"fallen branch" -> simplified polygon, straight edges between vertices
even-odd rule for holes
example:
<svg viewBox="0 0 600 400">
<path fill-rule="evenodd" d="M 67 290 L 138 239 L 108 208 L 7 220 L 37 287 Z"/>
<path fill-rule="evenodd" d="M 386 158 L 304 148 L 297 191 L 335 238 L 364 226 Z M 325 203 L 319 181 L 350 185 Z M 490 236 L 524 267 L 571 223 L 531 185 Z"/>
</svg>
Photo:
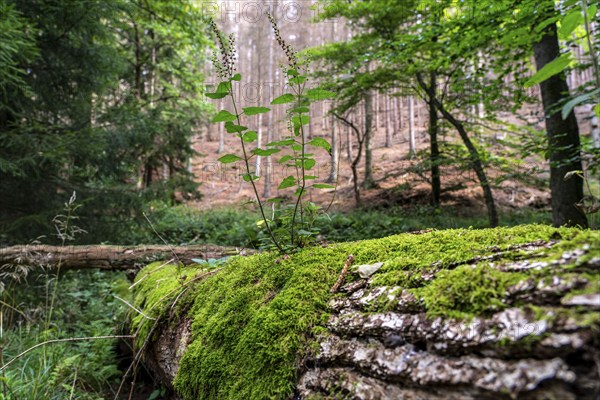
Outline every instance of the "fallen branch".
<svg viewBox="0 0 600 400">
<path fill-rule="evenodd" d="M 185 264 L 193 263 L 192 259 L 222 258 L 227 256 L 250 253 L 254 251 L 212 245 L 182 246 L 175 247 L 159 245 L 125 246 L 94 245 L 84 246 L 58 246 L 36 245 L 19 245 L 0 249 L 0 266 L 9 265 L 18 265 L 41 266 L 52 268 L 56 268 L 60 265 L 61 270 L 96 268 L 108 270 L 123 270 L 142 267 L 153 262 L 172 259 L 175 254 L 179 260 Z"/>
</svg>

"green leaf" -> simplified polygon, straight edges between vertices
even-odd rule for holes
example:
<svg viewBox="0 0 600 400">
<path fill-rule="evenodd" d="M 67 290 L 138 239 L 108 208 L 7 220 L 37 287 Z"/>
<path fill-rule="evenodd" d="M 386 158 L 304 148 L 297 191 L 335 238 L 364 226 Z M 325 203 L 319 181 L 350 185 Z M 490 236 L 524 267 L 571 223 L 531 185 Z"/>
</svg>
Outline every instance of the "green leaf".
<svg viewBox="0 0 600 400">
<path fill-rule="evenodd" d="M 242 77 L 240 73 L 236 73 L 231 79 L 231 80 L 236 81 L 241 81 L 241 79 Z"/>
<path fill-rule="evenodd" d="M 287 93 L 274 99 L 271 103 L 273 105 L 284 104 L 292 102 L 295 100 L 295 96 L 291 94 Z"/>
<path fill-rule="evenodd" d="M 335 189 L 335 186 L 328 184 L 320 183 L 317 183 L 313 184 L 313 187 L 319 189 Z"/>
<path fill-rule="evenodd" d="M 297 115 L 294 115 L 292 118 L 292 123 L 296 126 L 302 125 L 306 125 L 309 123 L 310 119 L 311 118 L 307 115 L 302 115 L 301 117 Z"/>
<path fill-rule="evenodd" d="M 331 156 L 332 149 L 330 143 L 326 140 L 322 138 L 318 137 L 314 138 L 308 142 L 308 144 L 313 146 L 322 148 L 325 149 Z"/>
<path fill-rule="evenodd" d="M 269 203 L 280 203 L 284 201 L 284 199 L 279 197 L 273 197 L 275 198 L 271 198 L 266 201 Z"/>
<path fill-rule="evenodd" d="M 305 76 L 303 76 L 300 75 L 293 78 L 290 78 L 289 81 L 290 84 L 300 85 L 307 81 Z"/>
<path fill-rule="evenodd" d="M 299 74 L 297 70 L 295 69 L 289 69 L 287 72 L 288 75 L 291 76 L 298 76 Z"/>
<path fill-rule="evenodd" d="M 205 92 L 205 94 L 208 98 L 213 99 L 221 99 L 227 96 L 227 93 L 225 92 L 217 92 L 215 93 Z"/>
<path fill-rule="evenodd" d="M 236 155 L 232 154 L 228 154 L 223 156 L 218 159 L 221 163 L 226 164 L 232 163 L 237 161 L 242 160 L 242 158 Z"/>
<path fill-rule="evenodd" d="M 258 136 L 257 132 L 255 131 L 247 131 L 241 137 L 244 142 L 253 142 L 257 140 Z"/>
<path fill-rule="evenodd" d="M 564 121 L 571 112 L 573 108 L 580 104 L 592 99 L 595 95 L 600 94 L 600 88 L 593 91 L 576 97 L 565 104 L 562 109 L 562 117 Z"/>
<path fill-rule="evenodd" d="M 234 124 L 230 121 L 229 121 L 225 123 L 225 125 L 226 131 L 229 133 L 240 133 L 248 129 L 247 127 L 235 124 Z"/>
<path fill-rule="evenodd" d="M 295 191 L 294 196 L 299 196 L 304 194 L 304 191 L 302 187 L 300 187 Z"/>
<path fill-rule="evenodd" d="M 212 121 L 212 122 L 216 123 L 217 122 L 224 122 L 233 121 L 237 118 L 236 117 L 235 115 L 226 110 L 220 110 L 215 116 Z"/>
<path fill-rule="evenodd" d="M 598 104 L 594 107 L 594 111 L 597 117 L 600 118 L 600 104 Z"/>
<path fill-rule="evenodd" d="M 291 187 L 296 185 L 296 179 L 292 176 L 288 176 L 281 182 L 278 188 L 279 189 L 283 189 Z"/>
<path fill-rule="evenodd" d="M 334 92 L 322 89 L 311 89 L 307 91 L 307 94 L 308 98 L 314 101 L 322 100 L 335 97 L 335 93 Z"/>
<path fill-rule="evenodd" d="M 246 173 L 242 175 L 243 180 L 247 182 L 255 181 L 259 180 L 260 177 L 255 175 Z"/>
<path fill-rule="evenodd" d="M 309 170 L 313 168 L 315 166 L 316 162 L 314 159 L 310 158 L 304 160 L 304 168 L 305 170 Z"/>
<path fill-rule="evenodd" d="M 527 88 L 543 82 L 553 76 L 562 72 L 568 65 L 571 61 L 571 53 L 566 53 L 557 58 L 551 62 L 547 64 L 534 75 L 523 85 Z"/>
<path fill-rule="evenodd" d="M 290 155 L 286 155 L 282 157 L 278 160 L 279 165 L 280 164 L 282 164 L 293 159 L 294 158 Z"/>
<path fill-rule="evenodd" d="M 231 82 L 225 81 L 224 82 L 220 82 L 217 88 L 216 93 L 223 93 L 228 94 L 231 89 Z"/>
<path fill-rule="evenodd" d="M 317 176 L 309 175 L 305 175 L 304 178 L 306 180 L 313 180 L 318 178 Z"/>
<path fill-rule="evenodd" d="M 308 107 L 302 106 L 292 109 L 291 113 L 308 113 L 310 111 Z"/>
<path fill-rule="evenodd" d="M 568 14 L 560 20 L 561 26 L 558 32 L 561 37 L 567 40 L 571 34 L 575 29 L 578 26 L 583 23 L 584 19 L 580 9 L 576 8 Z"/>
<path fill-rule="evenodd" d="M 302 151 L 302 145 L 298 144 L 294 144 L 290 146 L 292 150 L 298 152 Z"/>
<path fill-rule="evenodd" d="M 274 141 L 267 144 L 266 146 L 288 146 L 295 143 L 295 140 L 293 139 L 286 139 L 284 140 L 278 141 Z"/>
<path fill-rule="evenodd" d="M 258 156 L 269 156 L 273 154 L 277 153 L 281 151 L 282 150 L 274 148 L 268 149 L 263 149 L 257 148 L 252 150 L 252 153 Z"/>
<path fill-rule="evenodd" d="M 266 107 L 247 107 L 242 109 L 247 116 L 251 116 L 263 113 L 265 113 L 270 111 L 270 109 Z"/>
</svg>

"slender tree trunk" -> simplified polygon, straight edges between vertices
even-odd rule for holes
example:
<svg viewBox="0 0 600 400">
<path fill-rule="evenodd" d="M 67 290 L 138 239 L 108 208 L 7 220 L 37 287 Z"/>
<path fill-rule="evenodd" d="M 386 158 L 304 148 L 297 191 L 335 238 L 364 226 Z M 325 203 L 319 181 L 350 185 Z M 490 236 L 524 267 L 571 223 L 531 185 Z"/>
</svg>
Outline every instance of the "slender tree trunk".
<svg viewBox="0 0 600 400">
<path fill-rule="evenodd" d="M 392 132 L 390 120 L 391 114 L 391 104 L 390 97 L 386 95 L 385 100 L 385 124 L 386 140 L 385 144 L 386 148 L 391 148 L 392 146 Z"/>
<path fill-rule="evenodd" d="M 428 93 L 429 124 L 428 131 L 430 138 L 430 163 L 432 194 L 432 205 L 435 207 L 439 207 L 441 194 L 441 182 L 439 162 L 439 158 L 440 154 L 438 142 L 438 118 L 437 109 L 433 101 L 436 94 L 437 87 L 436 78 L 436 74 L 432 72 L 430 75 L 430 85 L 427 91 Z"/>
<path fill-rule="evenodd" d="M 557 226 L 576 226 L 587 227 L 587 217 L 575 206 L 583 199 L 583 181 L 577 177 L 565 178 L 566 174 L 572 171 L 582 170 L 582 164 L 580 154 L 580 142 L 578 126 L 574 112 L 570 113 L 567 119 L 563 120 L 560 112 L 555 109 L 558 103 L 567 96 L 569 91 L 564 74 L 558 74 L 541 83 L 540 88 L 546 119 L 545 119 L 550 156 L 550 182 L 553 223 Z M 546 28 L 540 41 L 534 44 L 533 48 L 537 69 L 539 70 L 557 58 L 560 54 L 556 26 L 553 22 Z"/>
<path fill-rule="evenodd" d="M 371 188 L 376 186 L 376 184 L 372 172 L 372 149 L 371 142 L 373 130 L 373 94 L 370 92 L 365 95 L 364 111 L 365 113 L 364 117 L 365 125 L 364 129 L 365 143 L 365 176 L 363 184 L 363 188 Z"/>
<path fill-rule="evenodd" d="M 353 146 L 352 140 L 352 136 L 350 127 L 347 126 L 346 129 L 347 149 L 347 156 L 348 162 L 352 162 L 353 158 L 353 150 L 352 146 Z"/>
<path fill-rule="evenodd" d="M 435 95 L 435 92 L 429 92 L 430 95 L 434 95 L 430 99 L 448 122 L 455 127 L 468 151 L 471 165 L 478 178 L 483 194 L 488 213 L 488 219 L 491 227 L 496 227 L 498 224 L 498 216 L 492 191 L 480 158 L 478 151 L 470 139 L 464 125 L 454 117 L 451 113 L 447 111 L 443 105 Z M 427 91 L 428 87 L 420 74 L 417 74 L 418 82 L 422 89 Z"/>
<path fill-rule="evenodd" d="M 414 98 L 411 94 L 408 99 L 409 126 L 409 158 L 413 159 L 416 153 L 415 134 L 415 117 L 414 102 Z"/>
<path fill-rule="evenodd" d="M 331 159 L 331 166 L 330 173 L 328 178 L 328 182 L 333 183 L 337 181 L 338 177 L 339 152 L 339 134 L 338 130 L 335 125 L 335 118 L 332 114 L 331 119 L 331 128 L 332 140 L 331 144 L 332 148 Z"/>
</svg>

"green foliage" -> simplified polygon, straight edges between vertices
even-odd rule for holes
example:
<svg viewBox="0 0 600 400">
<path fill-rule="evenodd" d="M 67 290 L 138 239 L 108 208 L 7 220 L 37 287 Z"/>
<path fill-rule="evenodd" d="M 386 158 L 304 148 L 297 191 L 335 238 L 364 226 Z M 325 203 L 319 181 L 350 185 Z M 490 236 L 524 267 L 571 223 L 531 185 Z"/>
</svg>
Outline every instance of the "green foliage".
<svg viewBox="0 0 600 400">
<path fill-rule="evenodd" d="M 297 378 L 299 362 L 310 348 L 314 335 L 323 331 L 328 318 L 328 302 L 332 296 L 329 292 L 349 254 L 354 254 L 356 264 L 385 263 L 373 278 L 373 285 L 394 285 L 405 281 L 409 273 L 416 294 L 425 296 L 427 310 L 430 315 L 441 314 L 468 318 L 507 307 L 500 300 L 507 286 L 521 278 L 543 279 L 547 271 L 508 273 L 493 271 L 487 266 L 453 268 L 456 263 L 467 262 L 474 257 L 489 255 L 495 249 L 508 250 L 510 246 L 541 240 L 561 238 L 562 242 L 538 255 L 540 260 L 555 260 L 561 258 L 562 252 L 591 245 L 590 254 L 598 253 L 598 232 L 534 225 L 508 228 L 435 231 L 419 235 L 405 234 L 373 240 L 309 248 L 285 258 L 274 252 L 247 257 L 235 257 L 218 273 L 199 281 L 193 290 L 188 289 L 179 301 L 178 311 L 191 307 L 187 313 L 192 319 L 192 341 L 183 358 L 175 383 L 176 390 L 186 399 L 224 399 L 287 398 L 292 395 Z M 180 285 L 179 274 L 191 277 L 201 273 L 197 266 L 184 267 L 166 266 L 159 269 L 153 264 L 139 273 L 135 304 L 142 309 L 162 309 L 163 315 L 171 309 L 169 301 L 160 300 Z M 440 279 L 427 280 L 420 278 L 421 273 L 435 267 Z M 136 324 L 149 326 L 152 322 L 139 317 Z M 502 260 L 510 261 L 515 252 L 508 251 Z M 386 308 L 384 303 L 369 312 L 377 312 Z M 181 291 L 170 294 L 173 299 Z M 440 299 L 439 305 L 434 301 L 436 296 Z"/>
<path fill-rule="evenodd" d="M 4 327 L 0 342 L 5 363 L 21 352 L 45 340 L 75 337 L 113 335 L 118 334 L 117 328 L 125 321 L 125 305 L 113 296 L 127 297 L 127 281 L 124 275 L 99 271 L 69 271 L 61 275 L 59 286 L 60 291 L 53 308 L 51 325 L 48 330 L 43 330 L 49 312 L 46 295 L 55 278 L 52 274 L 39 276 L 32 271 L 28 277 L 21 275 L 21 283 L 3 276 L 3 280 L 9 284 L 0 295 Z M 111 390 L 120 380 L 122 373 L 117 366 L 116 339 L 49 344 L 30 352 L 5 369 L 8 398 L 4 397 L 0 389 L 0 399 L 54 399 L 59 400 L 70 398 L 99 400 L 111 395 Z"/>
<path fill-rule="evenodd" d="M 233 163 L 239 161 L 243 162 L 245 171 L 242 175 L 244 181 L 251 183 L 262 219 L 258 225 L 266 230 L 273 246 L 283 254 L 305 246 L 309 243 L 308 238 L 315 236 L 315 232 L 311 230 L 314 216 L 318 209 L 314 204 L 303 204 L 303 199 L 309 188 L 320 189 L 332 188 L 332 185 L 318 184 L 309 185 L 307 181 L 315 179 L 306 172 L 315 166 L 316 161 L 312 154 L 306 152 L 307 146 L 322 148 L 331 154 L 331 146 L 324 138 L 315 138 L 307 143 L 304 128 L 310 121 L 310 106 L 313 102 L 333 97 L 334 93 L 323 89 L 306 89 L 307 62 L 299 60 L 297 54 L 285 42 L 273 17 L 269 14 L 275 37 L 286 55 L 288 64 L 284 69 L 288 84 L 294 93 L 287 93 L 272 100 L 271 105 L 293 104 L 287 111 L 288 122 L 290 127 L 290 136 L 279 141 L 266 144 L 268 149 L 254 148 L 249 152 L 245 145 L 255 142 L 258 138 L 257 133 L 242 125 L 242 117 L 246 117 L 269 112 L 269 107 L 245 107 L 239 113 L 235 95 L 234 85 L 242 80 L 242 76 L 234 71 L 236 58 L 233 35 L 226 37 L 220 32 L 213 20 L 211 24 L 221 55 L 220 59 L 215 52 L 212 59 L 221 80 L 216 92 L 207 94 L 209 98 L 220 99 L 227 95 L 231 99 L 234 113 L 223 109 L 214 116 L 213 122 L 224 122 L 228 133 L 236 134 L 240 140 L 242 153 L 225 155 L 218 159 L 223 164 Z M 279 190 L 295 187 L 295 203 L 292 207 L 285 206 L 279 208 L 272 218 L 267 217 L 255 183 L 260 178 L 251 170 L 250 159 L 255 156 L 269 156 L 283 151 L 290 153 L 281 158 L 279 163 L 294 169 L 297 174 L 284 178 L 278 185 Z"/>
<path fill-rule="evenodd" d="M 207 45 L 201 13 L 190 1 L 176 2 L 152 0 L 140 3 L 122 0 L 103 2 L 65 0 L 57 1 L 37 1 L 5 0 L 0 3 L 2 18 L 0 30 L 0 172 L 0 241 L 14 243 L 53 233 L 51 219 L 62 206 L 65 194 L 76 190 L 82 202 L 81 223 L 90 234 L 80 239 L 89 242 L 122 236 L 122 221 L 138 217 L 144 203 L 157 198 L 171 203 L 197 196 L 197 188 L 186 168 L 192 153 L 190 142 L 193 130 L 206 116 L 208 109 L 202 98 L 201 54 Z"/>
</svg>

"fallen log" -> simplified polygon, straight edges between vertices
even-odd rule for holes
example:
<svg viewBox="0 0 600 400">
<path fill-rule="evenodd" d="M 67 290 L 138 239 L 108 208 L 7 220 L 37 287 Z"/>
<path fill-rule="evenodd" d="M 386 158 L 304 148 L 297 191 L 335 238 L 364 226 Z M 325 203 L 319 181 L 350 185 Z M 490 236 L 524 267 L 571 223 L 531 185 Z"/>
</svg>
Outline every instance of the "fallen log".
<svg viewBox="0 0 600 400">
<path fill-rule="evenodd" d="M 60 266 L 61 270 L 74 269 L 84 269 L 95 268 L 107 270 L 122 270 L 139 268 L 153 262 L 164 260 L 180 261 L 184 264 L 191 264 L 193 259 L 202 259 L 207 260 L 211 258 L 217 259 L 251 251 L 228 247 L 212 245 L 182 246 L 151 245 L 129 246 L 101 245 L 71 246 L 28 245 L 18 245 L 0 249 L 0 266 L 12 266 L 17 265 L 40 266 L 51 268 L 56 268 Z"/>
<path fill-rule="evenodd" d="M 600 274 L 600 237 L 597 232 L 534 226 L 510 228 L 438 231 L 308 249 L 285 258 L 269 253 L 235 260 L 209 277 L 203 269 L 149 266 L 136 277 L 134 305 L 153 319 L 138 315 L 132 322 L 133 331 L 147 331 L 137 339 L 138 350 L 143 346 L 143 360 L 156 377 L 183 399 L 325 399 L 388 400 L 404 399 L 433 400 L 531 400 L 535 399 L 598 400 L 600 393 L 600 330 L 598 281 Z M 336 294 L 330 291 L 350 253 L 357 259 Z"/>
</svg>

